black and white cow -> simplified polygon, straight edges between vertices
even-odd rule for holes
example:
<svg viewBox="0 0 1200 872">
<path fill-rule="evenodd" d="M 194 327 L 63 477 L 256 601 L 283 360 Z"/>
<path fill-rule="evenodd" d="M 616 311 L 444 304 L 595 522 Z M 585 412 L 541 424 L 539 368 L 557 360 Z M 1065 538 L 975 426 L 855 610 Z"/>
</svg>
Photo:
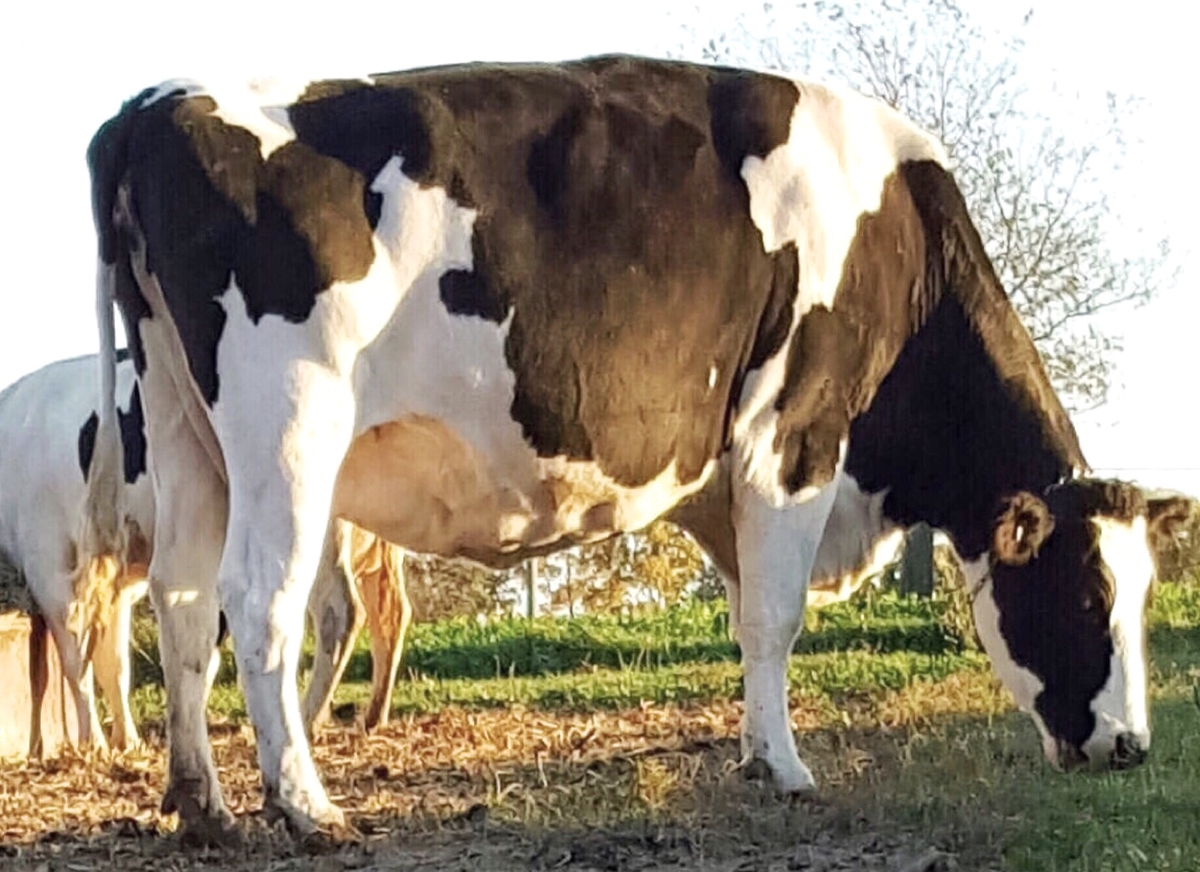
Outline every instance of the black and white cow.
<svg viewBox="0 0 1200 872">
<path fill-rule="evenodd" d="M 80 718 L 80 742 L 105 745 L 92 692 L 92 671 L 112 713 L 112 746 L 123 749 L 138 744 L 138 733 L 129 707 L 131 610 L 146 591 L 146 578 L 154 540 L 155 507 L 140 394 L 132 363 L 122 350 L 115 373 L 121 458 L 119 488 L 123 511 L 121 545 L 101 554 L 79 549 L 80 511 L 85 499 L 98 425 L 95 355 L 54 362 L 27 375 L 0 393 L 0 548 L 23 576 L 54 638 Z M 373 690 L 365 721 L 369 728 L 386 722 L 391 689 L 412 610 L 404 586 L 401 550 L 343 520 L 334 522 L 309 604 L 317 645 L 303 712 L 307 728 L 326 714 L 335 687 L 347 663 L 360 627 L 369 622 L 372 630 Z"/>
<path fill-rule="evenodd" d="M 1135 490 L 1071 481 L 1087 465 L 1028 335 L 999 285 L 937 142 L 882 104 L 809 81 L 673 62 L 609 56 L 556 65 L 470 65 L 288 86 L 274 81 L 228 92 L 179 81 L 143 91 L 97 133 L 89 152 L 100 254 L 99 313 L 110 408 L 114 298 L 131 337 L 154 455 L 160 533 L 150 572 L 163 630 L 170 731 L 169 783 L 163 805 L 200 836 L 230 824 L 207 743 L 204 671 L 224 606 L 256 735 L 267 805 L 301 832 L 342 822 L 313 765 L 294 685 L 303 613 L 331 510 L 403 547 L 501 565 L 673 516 L 695 533 L 729 578 L 745 673 L 744 752 L 767 763 L 784 791 L 814 788 L 789 726 L 785 662 L 801 625 L 807 581 L 836 495 L 842 504 L 841 552 L 865 552 L 891 526 L 923 520 L 947 532 L 968 568 L 983 636 L 998 672 L 1041 728 L 1051 760 L 1125 764 L 1139 760 L 1149 742 L 1141 613 L 1151 576 L 1146 536 L 1153 514 Z M 109 409 L 96 440 L 116 469 L 115 417 Z M 93 513 L 95 545 L 115 535 L 116 521 Z M 109 486 L 96 474 L 92 495 L 103 508 Z"/>
</svg>

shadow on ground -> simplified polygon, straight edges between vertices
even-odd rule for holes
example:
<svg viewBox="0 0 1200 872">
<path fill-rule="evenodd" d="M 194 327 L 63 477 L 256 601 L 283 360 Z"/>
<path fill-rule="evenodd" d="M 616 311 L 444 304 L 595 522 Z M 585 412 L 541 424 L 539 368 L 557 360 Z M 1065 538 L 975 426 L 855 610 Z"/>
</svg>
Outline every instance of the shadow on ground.
<svg viewBox="0 0 1200 872">
<path fill-rule="evenodd" d="M 974 869 L 1000 869 L 1000 842 L 956 826 L 928 827 L 904 809 L 890 814 L 882 784 L 898 776 L 919 737 L 986 730 L 976 719 L 943 718 L 921 730 L 842 729 L 810 731 L 799 736 L 804 754 L 824 788 L 816 800 L 779 799 L 757 773 L 737 769 L 738 704 L 664 710 L 659 707 L 614 713 L 552 715 L 526 711 L 471 712 L 456 710 L 400 719 L 370 737 L 354 726 L 337 725 L 319 735 L 315 750 L 329 790 L 364 835 L 360 843 L 318 848 L 296 844 L 281 829 L 268 829 L 257 814 L 260 798 L 249 730 L 235 726 L 214 726 L 214 747 L 227 797 L 240 818 L 246 842 L 239 847 L 204 851 L 185 850 L 171 831 L 174 822 L 156 814 L 165 764 L 159 735 L 142 751 L 111 758 L 72 757 L 44 764 L 0 767 L 1 866 L 17 870 L 251 870 L 431 869 L 479 872 L 533 869 L 600 870 L 931 870 L 943 868 Z M 1013 722 L 1016 746 L 994 748 L 997 757 L 1038 754 L 1033 731 Z"/>
<path fill-rule="evenodd" d="M 251 730 L 238 724 L 216 723 L 210 732 L 227 799 L 243 825 L 245 844 L 206 851 L 185 851 L 171 831 L 175 822 L 157 814 L 165 767 L 161 733 L 151 730 L 147 749 L 111 758 L 68 757 L 42 764 L 0 764 L 0 868 L 29 872 L 188 870 L 447 870 L 451 872 L 705 870 L 732 872 L 800 870 L 992 870 L 1004 868 L 1191 868 L 1200 844 L 1200 716 L 1195 628 L 1155 630 L 1155 745 L 1148 764 L 1134 772 L 1060 776 L 1045 766 L 1031 721 L 1004 708 L 979 675 L 954 676 L 846 709 L 846 723 L 833 728 L 803 695 L 792 699 L 802 752 L 823 787 L 818 798 L 805 801 L 780 800 L 755 775 L 737 769 L 740 702 L 715 701 L 700 705 L 648 705 L 621 711 L 547 712 L 517 707 L 477 710 L 455 708 L 401 717 L 371 736 L 352 723 L 335 724 L 318 735 L 314 752 L 329 791 L 364 835 L 359 843 L 312 848 L 264 825 Z M 1177 864 L 1165 853 L 1145 857 L 1158 846 L 1181 855 Z"/>
</svg>

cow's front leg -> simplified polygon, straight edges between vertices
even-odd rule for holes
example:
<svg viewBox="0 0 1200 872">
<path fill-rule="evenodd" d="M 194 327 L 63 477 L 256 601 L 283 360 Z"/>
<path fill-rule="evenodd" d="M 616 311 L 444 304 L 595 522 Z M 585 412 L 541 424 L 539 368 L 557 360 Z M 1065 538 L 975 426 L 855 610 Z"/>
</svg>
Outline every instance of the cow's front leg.
<svg viewBox="0 0 1200 872">
<path fill-rule="evenodd" d="M 265 797 L 263 810 L 271 817 L 282 817 L 299 836 L 342 827 L 343 813 L 329 800 L 312 759 L 298 696 L 297 671 L 307 602 L 320 562 L 329 524 L 333 491 L 340 464 L 349 444 L 355 413 L 351 390 L 332 371 L 306 363 L 274 379 L 261 366 L 254 373 L 230 374 L 215 418 L 224 451 L 229 484 L 230 515 L 226 545 L 219 572 L 224 608 L 234 642 L 241 683 L 255 731 Z M 266 385 L 262 393 L 240 396 L 239 387 Z M 253 417 L 261 425 L 247 428 L 240 423 Z"/>
<path fill-rule="evenodd" d="M 777 788 L 786 793 L 801 793 L 815 790 L 814 778 L 797 753 L 788 707 L 787 663 L 802 624 L 808 581 L 819 541 L 832 503 L 833 487 L 829 487 L 807 502 L 781 505 L 748 489 L 734 495 L 734 508 L 740 583 L 735 587 L 739 600 L 737 628 L 744 673 L 743 764 L 759 760 L 768 764 Z"/>
</svg>

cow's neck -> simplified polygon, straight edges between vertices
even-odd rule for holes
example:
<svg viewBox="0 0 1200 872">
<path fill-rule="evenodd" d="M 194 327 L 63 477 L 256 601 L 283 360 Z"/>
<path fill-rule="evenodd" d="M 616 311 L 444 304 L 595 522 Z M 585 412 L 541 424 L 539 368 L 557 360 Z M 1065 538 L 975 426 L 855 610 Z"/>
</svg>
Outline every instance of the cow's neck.
<svg viewBox="0 0 1200 872">
<path fill-rule="evenodd" d="M 1048 486 L 1070 475 L 1080 461 L 1054 434 L 1053 409 L 1040 409 L 1026 391 L 1020 390 L 1015 373 L 1003 371 L 1014 362 L 995 359 L 986 349 L 978 327 L 971 324 L 954 294 L 944 295 L 922 328 L 907 342 L 866 412 L 853 422 L 845 469 L 865 494 L 885 493 L 882 510 L 885 522 L 907 527 L 920 521 L 947 532 L 962 559 L 972 561 L 988 549 L 999 499 L 1022 489 L 1040 495 Z"/>
</svg>

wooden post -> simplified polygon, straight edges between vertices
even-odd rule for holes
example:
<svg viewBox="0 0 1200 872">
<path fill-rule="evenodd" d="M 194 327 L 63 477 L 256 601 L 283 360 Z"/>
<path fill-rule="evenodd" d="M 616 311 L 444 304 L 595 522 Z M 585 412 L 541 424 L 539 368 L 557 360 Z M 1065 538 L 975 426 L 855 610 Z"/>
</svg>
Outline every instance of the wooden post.
<svg viewBox="0 0 1200 872">
<path fill-rule="evenodd" d="M 0 597 L 0 757 L 53 757 L 78 739 L 78 719 L 73 700 L 63 676 L 57 649 L 42 618 L 38 615 L 7 608 Z"/>
<path fill-rule="evenodd" d="M 536 598 L 538 579 L 538 568 L 537 563 L 539 558 L 531 558 L 526 561 L 526 591 L 527 595 L 526 612 L 526 616 L 528 620 L 532 621 L 536 614 Z"/>
<path fill-rule="evenodd" d="M 571 620 L 575 617 L 573 603 L 573 584 L 572 586 L 574 558 L 572 554 L 568 552 L 564 562 L 565 584 L 568 606 L 568 616 Z"/>
<path fill-rule="evenodd" d="M 899 586 L 901 595 L 915 594 L 923 598 L 932 597 L 934 582 L 933 559 L 933 531 L 928 525 L 921 523 L 907 530 L 901 562 Z"/>
</svg>

